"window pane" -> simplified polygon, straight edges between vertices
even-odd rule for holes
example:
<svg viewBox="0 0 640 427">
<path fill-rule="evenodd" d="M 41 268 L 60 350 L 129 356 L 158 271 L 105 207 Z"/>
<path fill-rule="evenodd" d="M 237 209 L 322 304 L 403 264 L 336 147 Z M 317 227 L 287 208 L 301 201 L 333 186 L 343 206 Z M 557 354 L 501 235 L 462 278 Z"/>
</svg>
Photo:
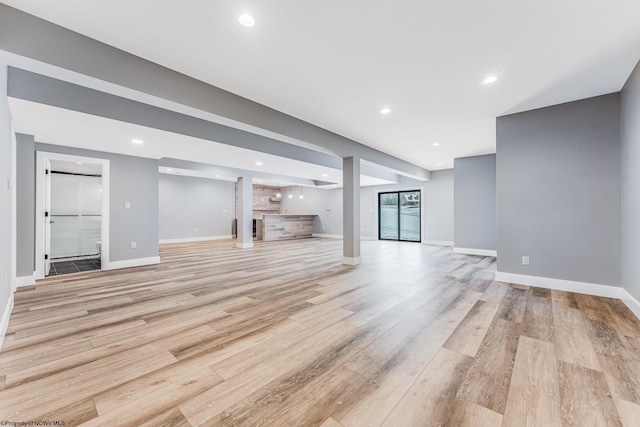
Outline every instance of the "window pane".
<svg viewBox="0 0 640 427">
<path fill-rule="evenodd" d="M 391 193 L 389 194 L 380 194 L 380 201 L 379 205 L 380 207 L 380 239 L 398 239 L 398 193 Z"/>
<path fill-rule="evenodd" d="M 400 240 L 420 241 L 420 191 L 415 191 L 413 192 L 400 192 Z"/>
</svg>

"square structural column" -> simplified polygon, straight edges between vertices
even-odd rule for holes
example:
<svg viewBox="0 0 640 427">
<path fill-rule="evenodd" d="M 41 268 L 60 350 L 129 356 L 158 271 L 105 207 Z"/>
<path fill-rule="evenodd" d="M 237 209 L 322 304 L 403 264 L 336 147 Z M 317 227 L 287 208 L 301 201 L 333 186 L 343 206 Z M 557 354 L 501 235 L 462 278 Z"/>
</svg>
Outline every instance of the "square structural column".
<svg viewBox="0 0 640 427">
<path fill-rule="evenodd" d="M 253 247 L 253 193 L 252 176 L 244 176 L 237 179 L 237 187 L 237 241 L 236 246 L 239 248 L 249 248 Z"/>
<path fill-rule="evenodd" d="M 361 263 L 360 250 L 360 159 L 356 157 L 343 158 L 343 264 L 352 265 L 357 265 Z"/>
</svg>

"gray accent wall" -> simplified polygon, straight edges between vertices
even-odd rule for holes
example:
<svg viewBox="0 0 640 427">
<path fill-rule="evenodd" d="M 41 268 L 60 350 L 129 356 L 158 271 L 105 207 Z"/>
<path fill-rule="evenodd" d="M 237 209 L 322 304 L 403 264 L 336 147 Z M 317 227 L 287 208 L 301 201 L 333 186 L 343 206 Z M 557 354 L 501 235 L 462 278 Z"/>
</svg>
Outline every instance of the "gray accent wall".
<svg viewBox="0 0 640 427">
<path fill-rule="evenodd" d="M 424 194 L 422 195 L 424 202 L 424 226 L 423 237 L 425 242 L 431 241 L 448 242 L 454 242 L 454 169 L 448 169 L 446 170 L 432 171 L 431 176 L 431 180 L 424 184 Z"/>
<path fill-rule="evenodd" d="M 17 234 L 19 238 L 17 240 L 17 277 L 23 277 L 33 276 L 35 269 L 35 252 L 34 250 L 35 240 L 35 146 L 34 137 L 30 135 L 17 134 L 17 180 L 16 184 L 17 196 L 17 210 L 20 214 L 17 217 Z"/>
<path fill-rule="evenodd" d="M 110 160 L 110 262 L 147 258 L 158 256 L 159 229 L 158 200 L 159 187 L 158 182 L 158 161 L 156 160 L 53 145 L 35 142 L 35 150 L 106 159 Z M 136 248 L 131 250 L 130 245 L 132 241 L 136 242 Z M 131 207 L 127 210 L 124 202 L 131 202 Z"/>
<path fill-rule="evenodd" d="M 622 213 L 622 285 L 635 299 L 640 301 L 640 63 L 639 63 L 624 86 L 621 95 L 621 149 Z"/>
<path fill-rule="evenodd" d="M 458 248 L 485 250 L 496 250 L 496 154 L 458 158 L 454 159 L 454 246 Z"/>
<path fill-rule="evenodd" d="M 201 238 L 231 236 L 235 205 L 235 183 L 231 182 L 201 178 L 164 174 L 160 174 L 159 181 L 159 236 L 161 240 Z"/>
<path fill-rule="evenodd" d="M 619 105 L 620 97 L 617 93 L 497 118 L 498 271 L 526 275 L 605 285 L 619 286 L 621 282 L 621 249 L 620 122 Z M 530 266 L 522 266 L 522 256 L 530 256 Z"/>
</svg>

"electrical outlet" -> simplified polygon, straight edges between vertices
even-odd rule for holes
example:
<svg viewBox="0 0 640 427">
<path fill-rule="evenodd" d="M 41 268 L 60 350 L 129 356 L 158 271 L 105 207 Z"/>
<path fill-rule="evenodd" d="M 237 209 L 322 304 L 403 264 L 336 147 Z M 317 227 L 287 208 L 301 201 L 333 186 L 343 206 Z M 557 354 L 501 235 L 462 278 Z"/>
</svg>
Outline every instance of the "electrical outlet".
<svg viewBox="0 0 640 427">
<path fill-rule="evenodd" d="M 132 249 L 136 249 L 137 245 L 138 244 L 134 241 L 133 240 L 130 244 L 130 248 Z"/>
<path fill-rule="evenodd" d="M 131 203 L 129 202 L 124 202 L 124 205 L 125 209 L 130 209 L 131 207 Z"/>
<path fill-rule="evenodd" d="M 198 232 L 198 228 L 195 228 L 195 232 Z"/>
<path fill-rule="evenodd" d="M 530 266 L 530 261 L 529 256 L 522 256 L 522 265 L 528 266 L 529 264 Z"/>
</svg>

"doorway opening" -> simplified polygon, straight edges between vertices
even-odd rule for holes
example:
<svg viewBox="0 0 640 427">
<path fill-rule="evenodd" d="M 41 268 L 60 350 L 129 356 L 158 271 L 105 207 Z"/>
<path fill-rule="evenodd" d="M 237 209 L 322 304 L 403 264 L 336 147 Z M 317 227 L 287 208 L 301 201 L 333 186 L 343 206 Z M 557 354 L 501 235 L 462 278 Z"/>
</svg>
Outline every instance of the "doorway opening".
<svg viewBox="0 0 640 427">
<path fill-rule="evenodd" d="M 36 193 L 37 197 L 36 258 L 36 279 L 51 276 L 104 269 L 108 261 L 109 164 L 109 160 L 50 153 L 38 152 L 37 183 Z"/>
<path fill-rule="evenodd" d="M 421 242 L 421 190 L 408 191 L 384 192 L 378 194 L 378 235 L 380 240 L 388 240 Z"/>
</svg>

